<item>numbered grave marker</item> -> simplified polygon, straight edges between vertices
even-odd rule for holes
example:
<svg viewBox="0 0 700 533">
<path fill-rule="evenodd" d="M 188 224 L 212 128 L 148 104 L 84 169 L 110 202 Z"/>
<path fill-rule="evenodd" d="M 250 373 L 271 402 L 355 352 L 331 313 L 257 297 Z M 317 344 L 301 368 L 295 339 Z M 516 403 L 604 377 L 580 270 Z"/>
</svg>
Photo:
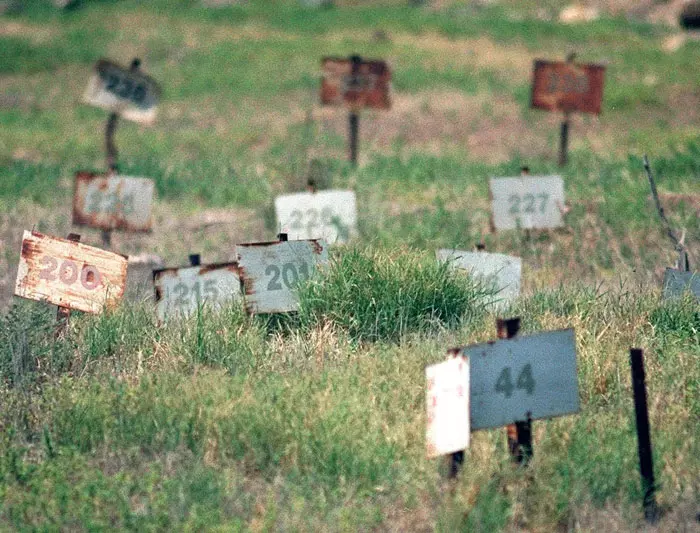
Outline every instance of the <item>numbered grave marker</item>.
<svg viewBox="0 0 700 533">
<path fill-rule="evenodd" d="M 327 57 L 322 60 L 323 77 L 321 87 L 321 101 L 323 105 L 340 106 L 345 105 L 353 109 L 365 108 L 390 109 L 391 105 L 390 91 L 391 85 L 391 72 L 388 66 L 384 61 L 370 60 L 363 60 L 357 65 L 355 74 L 353 71 L 353 62 L 347 58 Z"/>
<path fill-rule="evenodd" d="M 469 357 L 471 386 L 470 390 L 471 422 L 472 429 L 494 428 L 522 421 L 554 417 L 579 412 L 579 402 L 574 329 L 566 329 L 469 346 L 461 349 L 460 353 Z"/>
<path fill-rule="evenodd" d="M 318 265 L 327 263 L 328 259 L 327 244 L 322 240 L 302 240 L 267 243 L 240 244 L 236 246 L 240 275 L 243 282 L 246 306 L 249 313 L 274 313 L 296 311 L 298 307 L 298 300 L 295 290 L 298 283 L 308 280 L 313 274 Z"/>
<path fill-rule="evenodd" d="M 700 272 L 686 272 L 675 269 L 667 268 L 665 271 L 663 283 L 663 298 L 667 299 L 680 298 L 686 291 L 690 292 L 700 303 Z"/>
<path fill-rule="evenodd" d="M 520 294 L 522 263 L 520 258 L 502 254 L 482 252 L 470 252 L 447 249 L 441 249 L 436 252 L 438 261 L 448 262 L 454 267 L 468 271 L 473 275 L 481 279 L 487 286 L 494 290 L 495 294 L 491 297 L 490 304 L 500 308 L 506 307 L 518 298 Z"/>
<path fill-rule="evenodd" d="M 169 268 L 157 270 L 153 272 L 157 315 L 161 321 L 165 321 L 168 317 L 176 315 L 187 316 L 195 312 L 200 304 L 218 308 L 232 301 L 242 299 L 238 263 L 232 263 L 176 268 Z"/>
<path fill-rule="evenodd" d="M 155 120 L 156 110 L 161 91 L 154 79 L 140 72 L 136 72 L 107 60 L 100 59 L 95 66 L 95 73 L 90 79 L 83 100 L 89 104 L 118 114 L 126 119 L 141 123 L 150 124 Z"/>
<path fill-rule="evenodd" d="M 37 232 L 24 231 L 21 253 L 15 288 L 15 295 L 25 298 L 46 302 L 68 308 L 99 314 L 104 308 L 115 305 L 122 297 L 126 284 L 127 260 L 124 256 L 68 240 L 47 236 Z"/>
<path fill-rule="evenodd" d="M 109 176 L 95 174 L 87 172 L 76 172 L 73 202 L 73 224 L 89 226 L 105 230 L 150 231 L 152 224 L 152 207 L 154 191 L 154 183 L 152 179 L 120 176 L 115 175 Z"/>
<path fill-rule="evenodd" d="M 564 187 L 562 178 L 558 176 L 535 176 L 525 177 L 491 178 L 489 183 L 492 202 L 492 209 L 493 223 L 497 230 L 555 228 L 563 225 L 563 211 L 565 206 Z"/>
<path fill-rule="evenodd" d="M 470 412 L 469 405 L 470 373 L 469 358 L 460 356 L 435 365 L 426 367 L 427 391 L 427 425 L 426 434 L 427 456 L 431 458 L 467 449 L 470 441 Z"/>
<path fill-rule="evenodd" d="M 290 239 L 324 239 L 327 243 L 346 242 L 357 234 L 357 213 L 355 193 L 351 191 L 330 190 L 316 193 L 302 193 L 280 196 L 275 199 L 275 208 L 277 220 L 281 232 L 287 233 Z"/>
<path fill-rule="evenodd" d="M 548 111 L 581 112 L 596 114 L 600 115 L 604 82 L 605 67 L 600 65 L 536 60 L 534 66 L 531 107 Z"/>
</svg>

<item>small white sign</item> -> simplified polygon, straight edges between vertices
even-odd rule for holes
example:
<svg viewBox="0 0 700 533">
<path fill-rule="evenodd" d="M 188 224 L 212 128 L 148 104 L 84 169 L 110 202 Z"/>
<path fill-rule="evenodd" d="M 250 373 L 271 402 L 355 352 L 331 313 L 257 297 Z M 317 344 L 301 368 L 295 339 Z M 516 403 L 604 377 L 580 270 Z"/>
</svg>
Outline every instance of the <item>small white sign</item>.
<svg viewBox="0 0 700 533">
<path fill-rule="evenodd" d="M 685 292 L 690 292 L 700 303 L 700 272 L 686 272 L 675 269 L 667 268 L 665 272 L 663 283 L 663 295 L 664 299 L 670 299 L 682 297 Z"/>
<path fill-rule="evenodd" d="M 495 292 L 488 302 L 498 308 L 504 308 L 511 304 L 519 297 L 520 293 L 522 266 L 522 262 L 520 258 L 503 254 L 480 252 L 470 252 L 448 249 L 441 249 L 436 252 L 438 261 L 448 262 L 454 267 L 468 271 L 472 275 L 479 278 L 489 288 Z"/>
<path fill-rule="evenodd" d="M 295 291 L 298 283 L 308 280 L 313 276 L 317 266 L 328 262 L 327 244 L 322 240 L 302 240 L 265 243 L 240 244 L 236 246 L 240 275 L 242 280 L 247 311 L 252 314 L 289 312 L 298 310 L 298 297 Z"/>
<path fill-rule="evenodd" d="M 469 357 L 471 378 L 470 398 L 472 430 L 499 427 L 519 421 L 554 417 L 579 412 L 579 402 L 574 329 L 566 329 L 469 346 L 459 352 Z"/>
<path fill-rule="evenodd" d="M 168 317 L 176 315 L 187 316 L 195 312 L 200 304 L 216 308 L 220 307 L 232 301 L 242 299 L 239 271 L 237 263 L 228 263 L 212 265 L 164 269 L 154 271 L 154 284 L 156 296 L 156 308 L 159 319 L 164 322 Z"/>
<path fill-rule="evenodd" d="M 427 425 L 426 434 L 427 456 L 430 458 L 467 449 L 470 441 L 470 412 L 469 405 L 470 371 L 469 359 L 463 356 L 459 356 L 441 363 L 426 367 L 427 391 Z"/>
<path fill-rule="evenodd" d="M 289 239 L 324 239 L 327 243 L 346 242 L 357 234 L 357 214 L 356 199 L 354 191 L 331 190 L 313 193 L 302 193 L 280 196 L 275 199 L 275 208 L 278 225 L 281 233 L 287 233 Z"/>
<path fill-rule="evenodd" d="M 492 202 L 493 223 L 497 230 L 555 228 L 563 225 L 563 212 L 565 208 L 564 186 L 561 176 L 535 176 L 525 177 L 491 178 L 489 183 Z"/>
</svg>

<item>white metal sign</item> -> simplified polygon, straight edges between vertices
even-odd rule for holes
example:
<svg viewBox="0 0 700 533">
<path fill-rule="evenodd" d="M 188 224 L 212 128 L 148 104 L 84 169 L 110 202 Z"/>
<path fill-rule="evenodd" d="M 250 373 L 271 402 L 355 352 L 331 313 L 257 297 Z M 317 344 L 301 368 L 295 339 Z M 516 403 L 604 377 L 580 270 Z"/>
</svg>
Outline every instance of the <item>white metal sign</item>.
<svg viewBox="0 0 700 533">
<path fill-rule="evenodd" d="M 464 347 L 460 352 L 469 357 L 471 378 L 470 397 L 472 430 L 499 427 L 520 421 L 553 417 L 578 412 L 579 402 L 574 329 L 565 329 Z"/>
<path fill-rule="evenodd" d="M 697 300 L 700 301 L 700 272 L 686 272 L 675 269 L 667 268 L 665 272 L 663 283 L 663 295 L 664 299 L 668 299 L 680 297 L 687 291 L 694 295 Z"/>
<path fill-rule="evenodd" d="M 152 207 L 154 191 L 154 183 L 152 179 L 120 176 L 114 175 L 110 176 L 98 175 L 80 171 L 76 176 L 73 201 L 73 223 L 77 225 L 86 225 L 107 230 L 120 229 L 131 231 L 150 231 L 152 223 Z"/>
<path fill-rule="evenodd" d="M 565 207 L 564 187 L 562 178 L 558 176 L 534 176 L 525 177 L 491 178 L 489 183 L 492 202 L 492 212 L 494 225 L 497 230 L 551 228 L 563 226 L 563 211 Z"/>
<path fill-rule="evenodd" d="M 438 261 L 448 262 L 455 267 L 469 271 L 474 276 L 479 278 L 496 293 L 491 297 L 490 303 L 500 308 L 505 307 L 515 301 L 520 293 L 522 266 L 522 262 L 520 258 L 503 254 L 480 252 L 470 252 L 447 249 L 441 249 L 436 252 Z"/>
<path fill-rule="evenodd" d="M 155 292 L 157 315 L 161 321 L 165 321 L 168 317 L 176 315 L 186 316 L 196 311 L 199 305 L 207 305 L 213 307 L 220 307 L 231 301 L 242 298 L 239 274 L 237 263 L 229 263 L 201 266 L 163 269 L 154 271 L 153 276 Z"/>
<path fill-rule="evenodd" d="M 246 307 L 249 313 L 274 313 L 294 311 L 298 310 L 298 298 L 295 290 L 298 283 L 308 280 L 313 274 L 318 265 L 327 263 L 328 259 L 327 244 L 322 240 L 302 240 L 264 243 L 238 244 L 236 248 L 240 275 L 243 283 Z"/>
<path fill-rule="evenodd" d="M 121 298 L 125 290 L 128 258 L 118 254 L 64 239 L 57 238 L 34 232 L 24 231 L 22 246 L 15 287 L 15 294 L 21 297 L 50 303 L 64 307 L 98 314 L 107 306 L 115 305 Z"/>
<path fill-rule="evenodd" d="M 302 193 L 280 196 L 275 199 L 275 208 L 277 220 L 281 232 L 286 233 L 290 239 L 324 239 L 327 243 L 346 242 L 356 234 L 357 216 L 356 198 L 354 191 L 334 190 L 313 193 Z"/>
<path fill-rule="evenodd" d="M 427 454 L 429 458 L 464 450 L 469 447 L 470 435 L 470 427 L 469 404 L 470 375 L 469 358 L 459 356 L 441 363 L 426 367 L 427 391 L 427 425 L 426 436 Z"/>
<path fill-rule="evenodd" d="M 141 123 L 150 124 L 155 120 L 156 108 L 160 95 L 160 89 L 158 85 L 151 77 L 139 72 L 135 72 L 109 61 L 102 59 L 97 62 L 94 75 L 90 79 L 83 99 L 87 103 L 118 114 L 123 118 Z"/>
</svg>

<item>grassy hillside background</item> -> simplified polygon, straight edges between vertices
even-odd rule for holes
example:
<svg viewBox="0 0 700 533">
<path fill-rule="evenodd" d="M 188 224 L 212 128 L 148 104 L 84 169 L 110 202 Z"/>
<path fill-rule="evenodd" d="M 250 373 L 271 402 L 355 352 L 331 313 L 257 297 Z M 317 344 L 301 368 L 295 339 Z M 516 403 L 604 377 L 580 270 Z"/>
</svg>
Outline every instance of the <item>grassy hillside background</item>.
<svg viewBox="0 0 700 533">
<path fill-rule="evenodd" d="M 84 1 L 75 9 L 57 11 L 48 1 L 28 0 L 0 14 L 0 276 L 3 312 L 0 343 L 0 526 L 4 530 L 198 529 L 243 530 L 637 531 L 642 526 L 628 359 L 629 346 L 645 347 L 659 498 L 665 512 L 659 531 L 695 531 L 700 502 L 700 313 L 695 302 L 661 303 L 659 289 L 663 270 L 677 259 L 653 207 L 640 158 L 648 152 L 671 223 L 683 233 L 695 268 L 700 261 L 700 41 L 624 2 L 608 2 L 597 20 L 572 25 L 559 22 L 560 2 L 438 2 L 414 8 L 402 1 L 338 2 L 334 9 L 307 9 L 292 1 L 250 1 L 214 10 L 190 1 Z M 127 254 L 156 253 L 172 266 L 183 264 L 188 253 L 202 253 L 204 263 L 232 259 L 234 243 L 270 239 L 276 232 L 272 202 L 277 194 L 302 190 L 311 172 L 328 186 L 356 190 L 361 234 L 353 244 L 333 249 L 334 270 L 302 293 L 302 313 L 273 320 L 247 317 L 236 305 L 217 315 L 206 310 L 185 321 L 157 326 L 151 302 L 132 302 L 99 318 L 75 314 L 66 338 L 53 342 L 54 308 L 11 298 L 23 228 L 64 236 L 69 232 L 73 174 L 80 169 L 104 170 L 103 135 L 106 113 L 79 102 L 94 62 L 102 56 L 127 64 L 134 56 L 163 85 L 163 99 L 153 128 L 121 121 L 117 134 L 121 173 L 154 178 L 158 193 L 155 230 L 150 236 L 114 234 L 114 250 Z M 482 240 L 489 250 L 522 256 L 524 297 L 505 314 L 522 317 L 524 333 L 575 326 L 582 410 L 580 415 L 535 423 L 535 458 L 529 470 L 512 468 L 502 430 L 476 432 L 460 479 L 448 486 L 438 462 L 424 459 L 424 366 L 442 360 L 448 347 L 493 339 L 495 315 L 481 305 L 478 286 L 435 265 L 433 251 L 442 246 L 469 249 Z M 562 57 L 573 50 L 580 60 L 607 64 L 602 116 L 572 118 L 570 165 L 556 168 L 559 116 L 528 109 L 532 59 Z M 393 110 L 362 113 L 360 167 L 354 171 L 346 161 L 347 113 L 317 105 L 321 56 L 353 54 L 388 59 L 393 69 Z M 565 229 L 548 232 L 489 232 L 488 177 L 517 175 L 524 164 L 535 174 L 562 173 L 570 208 Z M 84 242 L 100 245 L 99 232 L 80 227 Z"/>
</svg>

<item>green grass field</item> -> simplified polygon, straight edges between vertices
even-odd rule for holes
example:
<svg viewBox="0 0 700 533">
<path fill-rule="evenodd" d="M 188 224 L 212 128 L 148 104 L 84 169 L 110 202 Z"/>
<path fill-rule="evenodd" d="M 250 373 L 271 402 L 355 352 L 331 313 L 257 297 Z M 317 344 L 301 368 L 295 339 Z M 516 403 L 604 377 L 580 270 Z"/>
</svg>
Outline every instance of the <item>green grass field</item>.
<svg viewBox="0 0 700 533">
<path fill-rule="evenodd" d="M 695 301 L 661 302 L 663 268 L 675 264 L 676 255 L 655 211 L 641 158 L 648 153 L 668 218 L 683 236 L 696 270 L 700 257 L 700 39 L 633 12 L 632 2 L 610 1 L 596 21 L 565 25 L 556 19 L 565 3 L 504 0 L 490 2 L 440 1 L 410 8 L 407 1 L 337 1 L 332 9 L 304 8 L 295 0 L 249 0 L 214 9 L 193 1 L 84 0 L 77 8 L 60 11 L 47 0 L 14 1 L 0 18 L 0 521 L 0 531 L 166 530 L 281 531 L 697 531 L 700 508 L 700 311 Z M 135 56 L 164 89 L 157 121 L 151 128 L 121 121 L 116 136 L 121 174 L 154 178 L 158 190 L 153 234 L 114 234 L 114 250 L 126 254 L 157 253 L 170 266 L 183 265 L 189 253 L 201 253 L 204 264 L 233 259 L 233 245 L 275 237 L 273 201 L 278 194 L 303 190 L 311 172 L 327 187 L 355 189 L 359 207 L 359 236 L 352 244 L 331 249 L 332 269 L 301 291 L 301 313 L 278 317 L 248 317 L 239 305 L 159 326 L 151 302 L 129 302 L 99 317 L 74 313 L 66 337 L 54 340 L 55 307 L 12 297 L 23 229 L 61 236 L 79 230 L 83 242 L 100 246 L 100 231 L 71 227 L 72 177 L 77 170 L 104 170 L 104 111 L 80 103 L 93 63 L 102 56 L 127 64 Z M 460 477 L 449 483 L 443 462 L 425 459 L 425 366 L 445 359 L 447 348 L 494 339 L 496 314 L 482 305 L 482 288 L 434 262 L 435 248 L 472 249 L 476 243 L 523 258 L 523 296 L 501 316 L 521 316 L 524 334 L 569 327 L 576 330 L 581 413 L 534 424 L 534 458 L 529 468 L 515 468 L 508 455 L 504 429 L 474 432 Z M 528 109 L 533 59 L 562 59 L 569 52 L 607 66 L 602 115 L 572 117 L 570 165 L 556 167 L 559 115 Z M 393 70 L 393 106 L 390 111 L 362 113 L 360 167 L 349 166 L 346 153 L 347 113 L 318 105 L 321 56 L 354 54 L 389 60 Z M 488 177 L 517 175 L 524 164 L 535 174 L 562 174 L 569 208 L 564 229 L 536 232 L 490 232 Z M 655 466 L 663 515 L 657 527 L 643 525 L 628 350 L 645 348 Z"/>
</svg>

